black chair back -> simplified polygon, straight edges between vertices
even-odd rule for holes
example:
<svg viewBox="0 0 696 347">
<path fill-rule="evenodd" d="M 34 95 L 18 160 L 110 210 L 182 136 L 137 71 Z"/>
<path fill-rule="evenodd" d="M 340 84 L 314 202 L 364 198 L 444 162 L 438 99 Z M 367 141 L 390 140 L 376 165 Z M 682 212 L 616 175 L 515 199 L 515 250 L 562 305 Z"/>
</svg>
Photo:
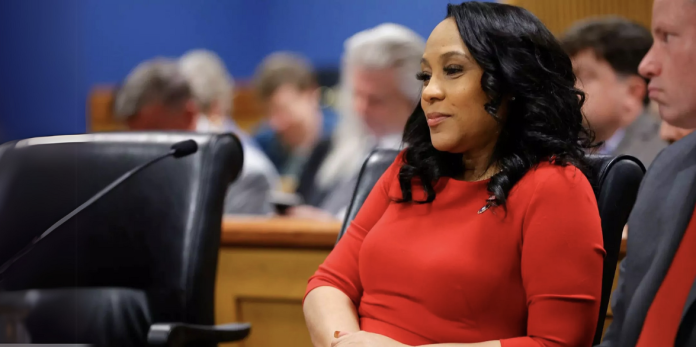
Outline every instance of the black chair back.
<svg viewBox="0 0 696 347">
<path fill-rule="evenodd" d="M 604 248 L 606 252 L 603 266 L 602 295 L 600 303 L 600 311 L 593 345 L 600 344 L 602 337 L 605 320 L 619 255 L 623 230 L 635 202 L 640 184 L 645 173 L 645 167 L 637 158 L 625 155 L 613 156 L 588 156 L 587 158 L 593 174 L 588 178 L 593 188 L 597 201 L 602 225 Z"/>
<path fill-rule="evenodd" d="M 149 167 L 120 186 L 47 237 L 8 271 L 0 289 L 7 291 L 69 287 L 123 287 L 143 290 L 146 294 L 153 322 L 181 322 L 205 325 L 214 324 L 214 293 L 224 198 L 228 186 L 240 172 L 243 160 L 241 142 L 231 134 L 207 135 L 188 133 L 143 133 L 133 132 L 61 136 L 29 139 L 8 143 L 0 160 L 0 264 L 4 262 L 58 220 L 127 171 L 169 151 L 171 144 L 193 138 L 198 144 L 198 153 L 179 159 L 170 157 Z"/>
<path fill-rule="evenodd" d="M 347 209 L 341 229 L 339 233 L 338 240 L 343 236 L 351 222 L 356 216 L 372 189 L 379 179 L 394 161 L 400 151 L 392 149 L 376 149 L 370 153 L 361 167 L 355 189 L 349 205 Z"/>
<path fill-rule="evenodd" d="M 587 157 L 591 174 L 588 178 L 593 188 L 597 201 L 601 219 L 604 244 L 606 255 L 603 266 L 602 293 L 600 304 L 600 313 L 594 340 L 594 345 L 600 343 L 619 254 L 623 229 L 634 204 L 640 184 L 645 172 L 643 164 L 636 158 L 625 155 L 615 156 L 597 156 L 591 155 Z M 381 176 L 394 161 L 400 151 L 394 150 L 376 150 L 370 154 L 362 166 L 354 194 L 346 214 L 338 239 L 342 237 L 372 189 Z"/>
</svg>

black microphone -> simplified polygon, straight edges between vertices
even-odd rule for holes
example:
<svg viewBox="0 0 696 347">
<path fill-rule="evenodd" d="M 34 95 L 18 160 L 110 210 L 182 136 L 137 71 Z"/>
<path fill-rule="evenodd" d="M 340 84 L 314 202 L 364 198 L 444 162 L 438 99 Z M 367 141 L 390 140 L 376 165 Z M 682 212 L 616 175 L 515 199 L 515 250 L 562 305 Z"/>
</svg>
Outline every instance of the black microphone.
<svg viewBox="0 0 696 347">
<path fill-rule="evenodd" d="M 0 268 L 0 281 L 2 281 L 4 273 L 17 261 L 30 252 L 37 243 L 44 239 L 55 230 L 71 219 L 85 209 L 97 201 L 127 180 L 144 169 L 168 157 L 181 158 L 197 152 L 198 146 L 194 140 L 191 139 L 179 142 L 172 145 L 169 152 L 153 159 L 132 169 L 125 173 L 117 179 L 97 193 L 88 200 L 76 208 L 71 212 L 59 220 L 39 236 L 34 239 L 14 256 L 4 263 Z"/>
</svg>

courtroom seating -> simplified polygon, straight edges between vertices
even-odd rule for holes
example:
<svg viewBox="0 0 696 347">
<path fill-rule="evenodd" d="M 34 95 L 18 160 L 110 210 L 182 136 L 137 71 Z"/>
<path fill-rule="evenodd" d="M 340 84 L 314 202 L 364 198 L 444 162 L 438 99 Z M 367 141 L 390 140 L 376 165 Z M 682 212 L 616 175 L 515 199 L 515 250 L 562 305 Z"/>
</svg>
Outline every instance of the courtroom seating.
<svg viewBox="0 0 696 347">
<path fill-rule="evenodd" d="M 600 310 L 593 345 L 600 344 L 603 335 L 604 324 L 619 256 L 623 230 L 635 202 L 639 187 L 646 170 L 642 163 L 636 158 L 628 155 L 610 156 L 593 155 L 588 157 L 593 174 L 588 178 L 593 188 L 597 201 L 602 225 L 604 248 L 606 253 L 603 265 L 602 294 L 600 305 Z"/>
<path fill-rule="evenodd" d="M 210 345 L 244 338 L 250 332 L 247 324 L 214 326 L 214 296 L 224 199 L 227 188 L 241 172 L 243 160 L 241 142 L 232 134 L 210 135 L 172 132 L 132 133 L 108 133 L 37 138 L 8 143 L 0 161 L 0 172 L 6 191 L 0 195 L 0 264 L 4 262 L 57 221 L 127 171 L 169 151 L 171 144 L 192 138 L 198 145 L 197 153 L 181 158 L 169 157 L 148 167 L 83 211 L 47 237 L 8 270 L 0 283 L 0 303 L 23 301 L 29 312 L 25 322 L 33 343 L 92 343 L 96 345 L 144 345 L 148 342 L 159 345 L 181 346 L 185 344 Z M 128 330 L 142 340 L 134 341 L 114 336 L 114 329 Z"/>
<path fill-rule="evenodd" d="M 639 160 L 631 156 L 623 155 L 614 157 L 589 155 L 588 160 L 590 175 L 589 179 L 596 197 L 600 214 L 603 234 L 604 246 L 606 253 L 603 265 L 602 294 L 600 305 L 600 313 L 593 345 L 601 342 L 605 319 L 621 245 L 622 232 L 635 201 L 640 184 L 645 172 L 645 168 Z M 400 151 L 394 150 L 379 149 L 371 153 L 362 166 L 356 187 L 337 240 L 342 237 L 379 178 L 394 161 Z"/>
</svg>

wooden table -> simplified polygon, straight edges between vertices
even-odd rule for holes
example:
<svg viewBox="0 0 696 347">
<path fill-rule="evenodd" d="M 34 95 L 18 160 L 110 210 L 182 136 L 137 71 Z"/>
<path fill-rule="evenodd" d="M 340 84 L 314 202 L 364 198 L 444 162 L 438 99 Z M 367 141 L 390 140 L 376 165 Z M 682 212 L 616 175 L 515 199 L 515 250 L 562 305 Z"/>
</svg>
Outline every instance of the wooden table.
<svg viewBox="0 0 696 347">
<path fill-rule="evenodd" d="M 221 247 L 272 247 L 291 248 L 332 249 L 336 241 L 341 226 L 341 222 L 320 222 L 309 220 L 295 219 L 279 217 L 268 218 L 250 217 L 243 217 L 235 218 L 229 217 L 223 220 Z"/>
<path fill-rule="evenodd" d="M 269 346 L 299 347 L 312 346 L 305 324 L 301 304 L 308 279 L 327 256 L 335 243 L 341 226 L 341 222 L 322 222 L 275 217 L 271 218 L 247 217 L 226 217 L 223 222 L 215 301 L 216 305 L 216 323 L 221 324 L 240 321 L 252 322 L 252 332 L 248 339 L 235 345 L 248 347 Z"/>
</svg>

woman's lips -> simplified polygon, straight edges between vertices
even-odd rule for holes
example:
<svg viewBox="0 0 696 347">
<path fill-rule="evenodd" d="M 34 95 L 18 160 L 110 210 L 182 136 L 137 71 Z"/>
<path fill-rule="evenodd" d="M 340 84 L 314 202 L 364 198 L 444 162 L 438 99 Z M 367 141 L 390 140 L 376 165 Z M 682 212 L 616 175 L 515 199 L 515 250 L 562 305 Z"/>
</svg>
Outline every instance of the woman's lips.
<svg viewBox="0 0 696 347">
<path fill-rule="evenodd" d="M 439 113 L 429 113 L 426 115 L 427 121 L 427 123 L 429 127 L 433 127 L 441 123 L 445 120 L 450 117 L 450 115 Z"/>
</svg>

